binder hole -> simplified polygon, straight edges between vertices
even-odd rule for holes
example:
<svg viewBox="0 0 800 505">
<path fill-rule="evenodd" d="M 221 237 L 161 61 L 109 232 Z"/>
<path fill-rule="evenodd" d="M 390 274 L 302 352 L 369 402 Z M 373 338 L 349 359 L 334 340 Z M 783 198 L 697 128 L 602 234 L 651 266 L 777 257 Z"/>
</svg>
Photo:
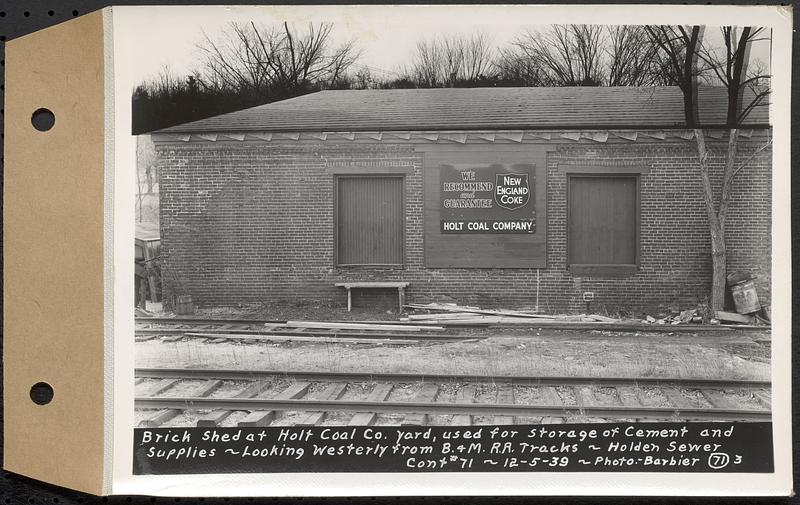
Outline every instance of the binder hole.
<svg viewBox="0 0 800 505">
<path fill-rule="evenodd" d="M 78 10 L 73 10 L 72 13 L 73 16 L 78 16 L 79 14 Z"/>
<path fill-rule="evenodd" d="M 45 405 L 51 402 L 53 398 L 54 394 L 53 388 L 48 384 L 44 382 L 38 382 L 31 387 L 30 394 L 31 400 L 38 405 Z"/>
<path fill-rule="evenodd" d="M 41 108 L 33 112 L 31 119 L 32 124 L 37 131 L 48 131 L 54 126 L 55 120 L 55 115 L 49 109 Z"/>
<path fill-rule="evenodd" d="M 30 12 L 28 11 L 24 11 L 23 13 L 24 17 L 30 17 Z"/>
<path fill-rule="evenodd" d="M 54 16 L 55 12 L 53 10 L 49 10 L 48 12 L 48 16 Z"/>
</svg>

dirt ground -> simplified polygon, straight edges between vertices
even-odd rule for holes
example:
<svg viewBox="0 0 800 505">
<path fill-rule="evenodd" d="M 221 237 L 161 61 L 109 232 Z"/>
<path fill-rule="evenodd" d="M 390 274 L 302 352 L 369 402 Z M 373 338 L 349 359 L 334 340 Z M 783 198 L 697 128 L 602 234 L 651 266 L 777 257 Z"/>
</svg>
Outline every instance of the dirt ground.
<svg viewBox="0 0 800 505">
<path fill-rule="evenodd" d="M 524 375 L 540 376 L 669 377 L 768 380 L 770 376 L 769 345 L 749 343 L 755 331 L 700 334 L 673 334 L 645 333 L 623 336 L 588 330 L 529 330 L 483 329 L 470 332 L 478 340 L 459 342 L 406 345 L 272 342 L 206 342 L 196 339 L 186 339 L 175 342 L 164 342 L 159 338 L 136 343 L 136 367 L 175 367 L 230 368 L 287 371 L 427 373 L 438 374 L 473 374 L 495 376 Z M 769 333 L 765 331 L 756 334 L 767 338 Z"/>
</svg>

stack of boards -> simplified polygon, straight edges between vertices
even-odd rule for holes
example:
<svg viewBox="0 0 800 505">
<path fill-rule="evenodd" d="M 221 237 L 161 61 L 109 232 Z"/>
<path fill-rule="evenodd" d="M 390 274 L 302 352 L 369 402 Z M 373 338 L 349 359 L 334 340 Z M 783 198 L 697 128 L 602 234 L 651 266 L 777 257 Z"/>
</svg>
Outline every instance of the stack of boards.
<svg viewBox="0 0 800 505">
<path fill-rule="evenodd" d="M 409 304 L 405 307 L 419 311 L 423 310 L 427 313 L 411 314 L 400 321 L 430 324 L 468 326 L 473 325 L 477 326 L 493 324 L 509 324 L 532 325 L 552 323 L 621 323 L 621 320 L 600 315 L 544 315 L 525 311 L 494 309 L 482 309 L 478 307 L 464 306 L 448 303 L 431 303 L 427 304 Z"/>
</svg>

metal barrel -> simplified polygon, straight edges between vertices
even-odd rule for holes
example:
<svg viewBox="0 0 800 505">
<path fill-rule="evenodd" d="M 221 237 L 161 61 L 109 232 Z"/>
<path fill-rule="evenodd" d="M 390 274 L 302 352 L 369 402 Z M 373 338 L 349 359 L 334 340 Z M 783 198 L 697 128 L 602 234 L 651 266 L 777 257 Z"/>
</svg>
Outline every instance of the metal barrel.
<svg viewBox="0 0 800 505">
<path fill-rule="evenodd" d="M 732 294 L 736 311 L 741 314 L 749 314 L 759 311 L 761 308 L 754 282 L 751 279 L 731 286 Z"/>
</svg>

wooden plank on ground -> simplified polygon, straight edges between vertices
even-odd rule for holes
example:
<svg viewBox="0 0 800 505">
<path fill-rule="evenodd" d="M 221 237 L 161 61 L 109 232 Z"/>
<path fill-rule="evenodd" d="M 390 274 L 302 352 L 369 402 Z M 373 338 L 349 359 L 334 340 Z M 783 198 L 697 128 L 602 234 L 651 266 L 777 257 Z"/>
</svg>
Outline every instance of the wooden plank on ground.
<svg viewBox="0 0 800 505">
<path fill-rule="evenodd" d="M 134 384 L 135 386 L 140 384 L 146 380 L 145 378 L 138 378 L 136 379 Z"/>
<path fill-rule="evenodd" d="M 438 394 L 439 388 L 438 384 L 425 383 L 415 396 L 413 400 L 415 402 L 434 402 Z M 426 426 L 428 421 L 428 414 L 423 414 L 413 413 L 405 416 L 401 423 L 401 426 Z"/>
<path fill-rule="evenodd" d="M 514 404 L 514 391 L 512 386 L 508 384 L 498 385 L 496 402 L 499 404 Z M 495 416 L 491 424 L 502 425 L 514 424 L 514 416 Z"/>
<path fill-rule="evenodd" d="M 471 319 L 476 317 L 476 315 L 472 313 L 436 313 L 432 314 L 412 314 L 407 316 L 408 321 L 420 321 L 443 320 Z"/>
<path fill-rule="evenodd" d="M 376 385 L 365 401 L 374 402 L 381 402 L 386 400 L 390 394 L 394 386 L 393 384 L 381 383 Z M 354 426 L 372 426 L 377 418 L 377 414 L 369 412 L 361 412 L 355 414 L 350 420 L 349 425 Z"/>
<path fill-rule="evenodd" d="M 227 410 L 216 410 L 198 418 L 196 425 L 198 427 L 213 427 L 217 426 L 224 420 L 231 415 L 233 411 Z M 250 385 L 232 398 L 251 398 L 257 395 L 267 388 L 269 382 L 259 381 Z"/>
<path fill-rule="evenodd" d="M 173 335 L 162 338 L 162 342 L 170 343 L 178 341 L 183 339 L 184 335 L 180 334 L 178 335 Z"/>
<path fill-rule="evenodd" d="M 305 328 L 351 329 L 360 329 L 380 331 L 406 331 L 410 332 L 427 331 L 443 331 L 445 328 L 434 326 L 418 326 L 402 324 L 387 324 L 378 322 L 374 323 L 350 323 L 328 322 L 290 321 L 284 325 L 288 327 Z"/>
<path fill-rule="evenodd" d="M 274 420 L 282 415 L 282 411 L 252 411 L 237 425 L 241 427 L 264 427 L 268 425 Z M 287 400 L 298 399 L 305 395 L 310 387 L 310 383 L 306 382 L 297 382 L 289 386 L 275 397 L 276 400 Z"/>
<path fill-rule="evenodd" d="M 689 399 L 685 397 L 681 391 L 677 388 L 669 387 L 662 387 L 661 391 L 675 408 L 680 410 L 681 409 L 692 408 L 693 406 Z"/>
<path fill-rule="evenodd" d="M 318 395 L 318 400 L 338 400 L 345 392 L 347 387 L 347 383 L 333 383 L 326 386 L 322 393 Z M 316 426 L 324 420 L 328 412 L 321 411 L 319 412 L 309 412 L 300 415 L 298 419 L 294 424 L 296 426 Z"/>
<path fill-rule="evenodd" d="M 160 426 L 169 421 L 180 414 L 182 411 L 178 409 L 163 409 L 140 423 L 141 427 L 155 428 Z M 196 390 L 191 393 L 195 397 L 207 397 L 222 385 L 222 380 L 208 380 Z"/>
<path fill-rule="evenodd" d="M 722 311 L 716 311 L 716 318 L 722 322 L 726 322 L 748 324 L 752 324 L 756 321 L 752 316 Z"/>
<path fill-rule="evenodd" d="M 152 335 L 136 335 L 135 340 L 138 342 L 142 342 L 152 340 L 158 337 L 160 335 L 156 335 L 154 334 Z"/>
<path fill-rule="evenodd" d="M 550 386 L 541 387 L 541 391 L 545 399 L 546 405 L 559 406 L 563 406 L 563 402 L 560 396 L 554 387 Z M 541 422 L 543 424 L 560 424 L 564 423 L 564 418 L 559 416 L 543 416 Z"/>
<path fill-rule="evenodd" d="M 722 391 L 713 389 L 701 389 L 703 395 L 712 406 L 716 408 L 727 409 L 738 409 L 742 407 L 736 401 L 726 397 Z"/>
<path fill-rule="evenodd" d="M 455 403 L 460 404 L 466 404 L 473 403 L 474 401 L 476 389 L 474 385 L 465 385 L 458 390 L 455 399 Z M 473 422 L 473 416 L 468 414 L 458 414 L 453 416 L 451 424 L 457 426 L 470 426 Z"/>
<path fill-rule="evenodd" d="M 289 341 L 295 341 L 317 343 L 344 343 L 367 344 L 400 345 L 408 345 L 419 344 L 420 340 L 410 339 L 392 339 L 370 338 L 332 337 L 300 336 L 289 335 L 239 334 L 194 333 L 186 333 L 186 337 L 206 338 L 249 341 L 272 341 L 276 342 Z"/>
<path fill-rule="evenodd" d="M 503 316 L 507 316 L 525 318 L 533 318 L 552 319 L 552 316 L 509 310 L 484 309 L 454 305 L 434 304 L 424 305 L 412 304 L 405 307 L 428 310 L 437 310 L 449 312 Z"/>
</svg>

